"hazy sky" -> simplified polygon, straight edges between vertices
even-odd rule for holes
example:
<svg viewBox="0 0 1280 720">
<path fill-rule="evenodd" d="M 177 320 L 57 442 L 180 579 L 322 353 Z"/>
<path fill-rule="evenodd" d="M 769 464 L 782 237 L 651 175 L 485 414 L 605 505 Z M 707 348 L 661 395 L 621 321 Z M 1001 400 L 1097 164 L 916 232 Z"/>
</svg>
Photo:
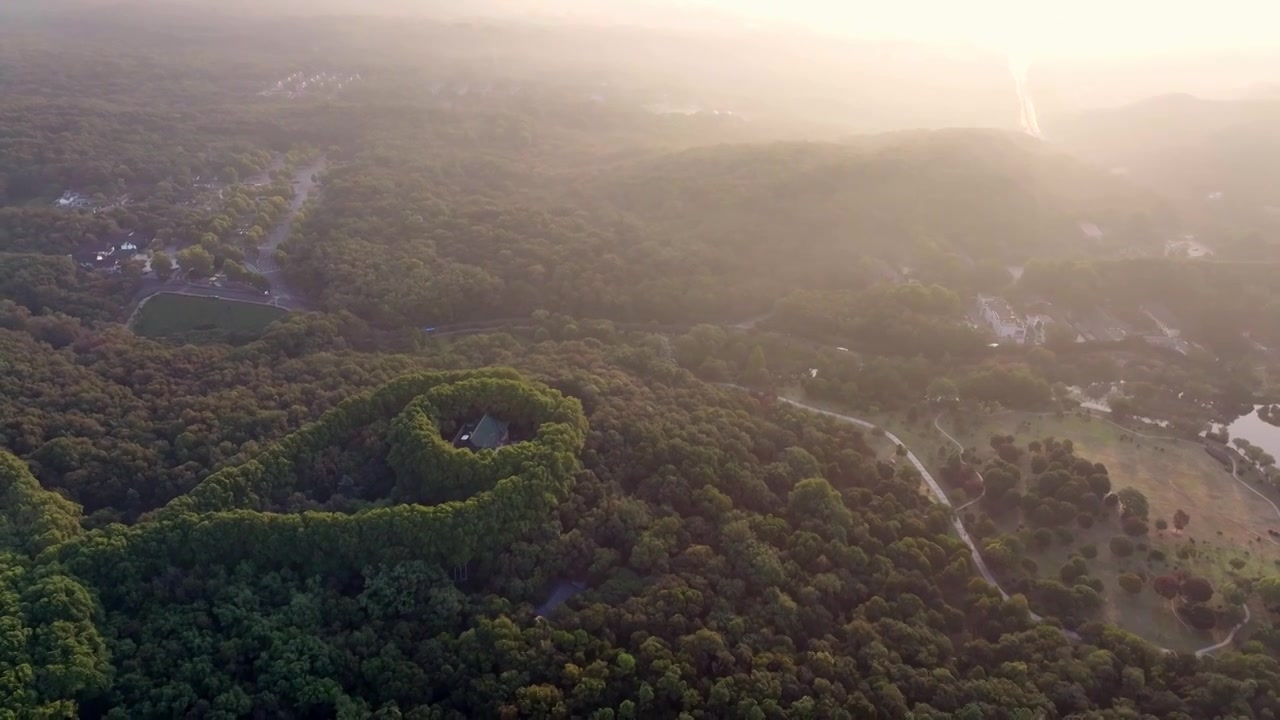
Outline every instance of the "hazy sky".
<svg viewBox="0 0 1280 720">
<path fill-rule="evenodd" d="M 858 36 L 973 44 L 1034 59 L 1061 57 L 1126 57 L 1198 52 L 1280 50 L 1280 0 L 953 0 L 673 0 L 685 5 L 712 7 L 765 20 L 781 20 Z"/>
</svg>

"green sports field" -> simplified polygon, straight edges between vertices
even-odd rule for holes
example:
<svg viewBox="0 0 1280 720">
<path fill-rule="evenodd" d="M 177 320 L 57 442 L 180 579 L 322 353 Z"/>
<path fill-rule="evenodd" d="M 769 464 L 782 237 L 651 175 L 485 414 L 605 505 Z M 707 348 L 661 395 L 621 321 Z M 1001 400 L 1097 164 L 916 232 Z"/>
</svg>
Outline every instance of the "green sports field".
<svg viewBox="0 0 1280 720">
<path fill-rule="evenodd" d="M 287 314 L 283 309 L 252 303 L 165 293 L 152 297 L 140 308 L 132 328 L 140 335 L 156 338 L 193 333 L 206 333 L 234 337 L 257 335 L 271 323 Z"/>
</svg>

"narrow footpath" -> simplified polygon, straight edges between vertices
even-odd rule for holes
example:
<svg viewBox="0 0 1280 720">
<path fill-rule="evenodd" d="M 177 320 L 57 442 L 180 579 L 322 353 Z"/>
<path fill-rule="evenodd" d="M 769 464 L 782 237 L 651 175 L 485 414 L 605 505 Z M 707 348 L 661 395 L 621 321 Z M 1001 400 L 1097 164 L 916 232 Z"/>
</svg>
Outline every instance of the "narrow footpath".
<svg viewBox="0 0 1280 720">
<path fill-rule="evenodd" d="M 1003 598 L 1008 599 L 1009 595 L 1000 585 L 981 556 L 976 543 L 957 514 L 953 516 L 953 525 L 959 537 L 969 548 L 975 565 L 985 580 L 999 591 Z M 940 485 L 911 449 L 892 433 L 885 430 L 885 437 L 906 450 L 908 460 L 914 465 L 939 503 L 948 507 L 954 507 Z M 837 419 L 865 429 L 873 429 L 879 426 L 866 420 L 826 410 L 784 397 L 778 397 L 781 401 L 798 408 Z M 1236 635 L 1252 618 L 1248 607 L 1244 606 L 1245 618 L 1231 630 L 1226 639 L 1220 642 L 1194 651 L 1198 658 L 1229 646 L 1233 642 Z M 1074 642 L 1079 642 L 1083 639 L 1078 633 L 1064 628 L 1063 633 Z M 952 442 L 959 446 L 958 442 L 942 429 L 935 417 L 935 427 Z M 1042 622 L 1044 618 L 1028 609 L 1028 616 L 1035 622 Z M 1152 643 L 1153 646 L 1166 653 L 1176 652 Z M 743 389 L 739 386 L 729 386 Z"/>
<path fill-rule="evenodd" d="M 984 579 L 996 589 L 1004 599 L 1009 599 L 1009 595 L 998 582 L 978 550 L 977 544 L 965 527 L 959 516 L 953 514 L 952 523 L 959 537 L 969 548 L 975 565 Z M 889 440 L 905 449 L 907 458 L 917 470 L 939 503 L 949 508 L 955 508 L 940 485 L 912 450 L 891 432 L 885 431 L 885 435 Z M 808 411 L 834 418 L 867 429 L 873 429 L 877 427 L 874 423 L 858 418 L 822 409 L 787 398 L 779 397 L 779 400 Z M 1044 620 L 1040 615 L 1029 611 L 1030 616 L 1035 623 Z M 1078 635 L 1071 631 L 1063 630 L 1074 639 L 1078 639 Z"/>
<path fill-rule="evenodd" d="M 1242 621 L 1232 628 L 1227 637 L 1221 642 L 1196 650 L 1195 655 L 1200 658 L 1230 645 L 1239 631 L 1251 621 L 1251 613 L 1247 605 L 1242 605 L 1244 612 L 1244 617 Z M 1184 442 L 1190 442 L 1180 438 L 1146 435 L 1116 423 L 1106 418 L 1097 418 L 1103 421 L 1132 434 L 1155 440 L 1176 440 Z M 1237 481 L 1269 503 L 1280 518 L 1280 508 L 1274 503 L 1243 481 L 1238 475 L 1234 458 L 1232 458 L 1233 467 L 1232 474 Z M 934 427 L 939 433 L 956 446 L 963 452 L 964 446 L 940 426 L 941 413 L 934 419 Z M 983 494 L 973 501 L 969 502 L 957 510 L 965 508 L 980 500 L 985 494 L 985 481 Z M 1173 650 L 1153 644 L 1165 653 L 1173 653 Z M 788 400 L 791 404 L 803 407 L 808 407 L 797 403 Z M 976 553 L 974 546 L 970 543 L 970 548 Z M 961 520 L 957 518 L 955 523 L 959 524 Z M 819 411 L 829 415 L 833 414 L 823 411 Z M 853 417 L 846 419 L 857 421 Z"/>
<path fill-rule="evenodd" d="M 975 473 L 979 480 L 982 489 L 978 497 L 973 499 L 956 509 L 957 514 L 980 501 L 985 497 L 985 479 L 980 472 L 975 469 Z M 934 419 L 934 426 L 936 430 L 959 449 L 962 455 L 965 449 L 962 443 L 957 440 L 948 433 L 940 426 L 939 421 L 941 417 L 941 413 Z"/>
</svg>

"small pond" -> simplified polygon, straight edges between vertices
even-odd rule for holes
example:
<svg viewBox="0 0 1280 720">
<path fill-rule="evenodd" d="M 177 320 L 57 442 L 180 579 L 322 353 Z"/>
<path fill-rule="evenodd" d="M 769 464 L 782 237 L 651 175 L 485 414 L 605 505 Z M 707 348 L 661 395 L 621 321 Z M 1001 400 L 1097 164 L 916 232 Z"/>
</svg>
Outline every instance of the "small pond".
<svg viewBox="0 0 1280 720">
<path fill-rule="evenodd" d="M 1264 406 L 1259 405 L 1255 407 L 1253 411 L 1236 419 L 1227 426 L 1231 438 L 1242 438 L 1260 447 L 1266 452 L 1275 457 L 1280 457 L 1280 428 L 1267 422 L 1260 417 L 1259 412 Z"/>
</svg>

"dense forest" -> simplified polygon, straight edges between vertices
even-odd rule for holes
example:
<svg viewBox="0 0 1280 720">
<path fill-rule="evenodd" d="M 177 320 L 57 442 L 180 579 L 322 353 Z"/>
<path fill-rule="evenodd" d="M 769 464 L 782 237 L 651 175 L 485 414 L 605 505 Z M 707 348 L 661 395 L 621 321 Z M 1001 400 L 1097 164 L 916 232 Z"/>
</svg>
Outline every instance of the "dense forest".
<svg viewBox="0 0 1280 720">
<path fill-rule="evenodd" d="M 1133 718 L 1275 717 L 1280 711 L 1280 636 L 1268 616 L 1217 657 L 1170 654 L 1101 619 L 1100 604 L 1144 576 L 1105 587 L 1082 554 L 1045 578 L 1022 552 L 1077 525 L 1146 531 L 1142 497 L 1064 438 L 991 439 L 991 453 L 940 451 L 941 481 L 964 497 L 986 497 L 982 511 L 956 511 L 926 494 L 913 456 L 876 425 L 864 428 L 792 406 L 791 396 L 875 418 L 904 415 L 916 425 L 1006 411 L 1060 417 L 1077 410 L 1079 386 L 1124 384 L 1116 415 L 1156 412 L 1186 438 L 1248 406 L 1274 382 L 1257 343 L 1280 343 L 1275 284 L 1267 264 L 1159 259 L 1180 212 L 1123 177 L 1007 131 L 958 129 L 849 137 L 850 128 L 929 113 L 845 92 L 847 48 L 760 39 L 778 54 L 815 53 L 822 73 L 726 62 L 732 39 L 622 27 L 560 30 L 535 23 L 273 14 L 265 2 L 236 16 L 226 3 L 11 2 L 0 13 L 0 437 L 0 717 L 229 718 Z M 1037 348 L 1001 343 L 974 316 L 974 296 L 994 293 L 1080 317 L 1101 301 L 1137 324 L 1155 303 L 1180 316 L 1199 347 L 1185 354 L 1134 339 L 1080 342 L 1059 333 Z M 147 340 L 123 324 L 152 292 L 199 282 L 203 301 L 227 288 L 284 318 L 253 334 L 194 330 Z M 1197 578 L 1171 577 L 1152 591 L 1183 598 L 1186 623 L 1218 623 Z M 1005 96 L 1003 60 L 965 59 L 968 93 Z M 455 447 L 468 423 L 493 414 L 510 434 L 499 448 Z M 1264 257 L 1267 242 L 1236 238 L 1240 258 Z M 1271 576 L 1250 589 L 1276 607 L 1280 584 Z M 123 262 L 99 269 L 94 253 L 129 246 Z M 1012 595 L 982 580 L 983 557 Z"/>
<path fill-rule="evenodd" d="M 896 277 L 901 266 L 919 264 L 940 253 L 1013 262 L 1061 248 L 1082 248 L 1081 221 L 1104 224 L 1111 235 L 1092 251 L 1104 254 L 1154 245 L 1166 211 L 1137 192 L 1006 135 L 973 131 L 895 136 L 872 148 L 824 145 L 727 146 L 663 156 L 548 177 L 524 176 L 519 154 L 497 159 L 480 171 L 493 177 L 486 198 L 466 188 L 442 159 L 424 165 L 420 148 L 373 149 L 327 177 L 325 200 L 286 248 L 294 277 L 330 309 L 345 308 L 379 323 L 438 324 L 503 316 L 506 308 L 529 307 L 622 320 L 739 320 L 768 311 L 776 301 L 795 289 L 842 290 Z"/>
<path fill-rule="evenodd" d="M 81 530 L 80 508 L 39 486 L 21 462 L 5 461 L 6 602 L 22 608 L 16 621 L 36 631 L 11 640 L 15 670 L 3 676 L 14 707 L 126 716 L 1034 717 L 1096 712 L 1098 717 L 1262 715 L 1275 711 L 1276 660 L 1257 651 L 1204 661 L 1164 655 L 1117 629 L 1083 623 L 1075 644 L 1053 626 L 1035 626 L 1022 598 L 1005 601 L 972 574 L 968 549 L 948 533 L 947 513 L 924 499 L 911 472 L 878 459 L 858 430 L 706 385 L 657 355 L 637 365 L 634 345 L 589 340 L 525 344 L 509 336 L 481 336 L 411 356 L 352 352 L 338 338 L 292 359 L 270 338 L 236 352 L 241 367 L 313 377 L 301 387 L 328 387 L 336 410 L 281 441 L 246 441 L 242 454 L 156 516 L 128 526 Z M 462 580 L 449 560 L 442 569 L 407 544 L 412 518 L 429 508 L 394 504 L 398 490 L 344 506 L 310 478 L 359 464 L 380 442 L 397 442 L 392 418 L 407 396 L 432 397 L 430 376 L 398 380 L 372 395 L 359 392 L 413 368 L 512 362 L 532 377 L 580 400 L 589 429 L 562 498 L 503 552 L 479 551 Z M 172 361 L 113 379 L 119 393 L 144 381 L 160 393 L 192 370 Z M 561 578 L 586 590 L 553 611 L 534 612 Z M 355 478 L 337 484 L 357 496 L 373 487 L 393 488 L 397 472 L 384 464 L 381 487 Z M 232 488 L 264 472 L 283 473 L 269 491 Z M 160 356 L 190 352 L 117 337 L 114 354 L 138 343 Z M 424 406 L 454 409 L 483 397 L 468 391 Z M 210 387 L 237 385 L 232 376 L 205 378 Z M 507 394 L 506 408 L 535 406 Z M 143 466 L 135 483 L 145 486 L 152 468 Z"/>
</svg>

